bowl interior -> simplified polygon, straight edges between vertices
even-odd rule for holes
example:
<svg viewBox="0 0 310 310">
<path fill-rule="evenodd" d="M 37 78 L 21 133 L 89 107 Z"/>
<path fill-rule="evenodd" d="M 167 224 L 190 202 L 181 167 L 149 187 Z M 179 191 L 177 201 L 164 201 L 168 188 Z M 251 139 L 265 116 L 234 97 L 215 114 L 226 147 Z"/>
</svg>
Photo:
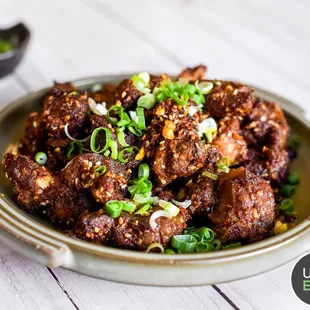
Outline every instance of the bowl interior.
<svg viewBox="0 0 310 310">
<path fill-rule="evenodd" d="M 297 187 L 296 193 L 292 198 L 294 202 L 295 209 L 299 214 L 299 222 L 305 220 L 309 215 L 309 208 L 308 204 L 310 193 L 308 186 L 310 182 L 310 166 L 309 162 L 310 156 L 310 126 L 307 122 L 300 119 L 302 116 L 299 109 L 292 106 L 287 107 L 288 101 L 274 96 L 274 101 L 280 104 L 287 111 L 286 115 L 293 132 L 302 138 L 303 144 L 299 152 L 298 158 L 292 162 L 291 170 L 297 171 L 301 178 L 301 182 Z M 30 112 L 39 111 L 41 106 L 43 97 L 47 90 L 30 95 L 12 104 L 0 114 L 0 132 L 2 133 L 0 137 L 0 159 L 2 160 L 7 151 L 16 149 L 18 145 L 20 137 L 23 136 L 25 119 Z M 6 199 L 14 205 L 17 203 L 16 197 L 9 182 L 5 177 L 2 165 L 0 165 L 0 193 L 5 195 Z M 106 78 L 96 79 L 87 79 L 76 82 L 76 85 L 81 86 L 86 90 L 96 83 L 103 83 L 107 81 L 111 82 L 119 80 L 121 78 L 113 78 L 108 80 Z M 39 218 L 31 215 L 27 215 L 44 225 L 51 227 L 50 223 Z M 270 99 L 270 94 L 266 94 L 262 91 L 256 90 L 258 96 Z M 23 212 L 21 209 L 19 212 Z"/>
</svg>

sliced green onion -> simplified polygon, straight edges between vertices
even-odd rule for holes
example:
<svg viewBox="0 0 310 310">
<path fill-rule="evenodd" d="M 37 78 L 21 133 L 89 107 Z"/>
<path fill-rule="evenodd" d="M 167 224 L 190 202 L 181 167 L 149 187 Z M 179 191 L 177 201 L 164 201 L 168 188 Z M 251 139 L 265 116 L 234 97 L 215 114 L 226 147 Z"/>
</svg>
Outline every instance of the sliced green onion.
<svg viewBox="0 0 310 310">
<path fill-rule="evenodd" d="M 110 129 L 103 127 L 97 127 L 92 133 L 90 140 L 90 147 L 92 152 L 97 153 L 101 153 L 107 150 L 109 146 L 109 144 L 111 140 L 112 135 Z M 96 138 L 99 133 L 99 132 L 104 131 L 106 136 L 105 137 L 105 144 L 103 148 L 99 147 L 101 146 L 99 144 L 96 148 Z"/>
<path fill-rule="evenodd" d="M 194 252 L 196 248 L 197 242 L 196 238 L 190 235 L 176 235 L 172 237 L 171 244 L 172 247 L 178 250 L 182 253 L 192 253 Z"/>
<path fill-rule="evenodd" d="M 96 177 L 100 177 L 104 175 L 107 169 L 106 166 L 103 165 L 95 169 L 95 175 Z"/>
<path fill-rule="evenodd" d="M 139 165 L 138 172 L 138 176 L 139 180 L 141 178 L 149 178 L 150 173 L 150 169 L 148 165 L 149 164 L 143 163 Z"/>
<path fill-rule="evenodd" d="M 133 197 L 133 201 L 134 201 L 139 204 L 146 204 L 144 203 L 152 204 L 157 201 L 158 198 L 157 197 L 153 197 L 151 196 L 151 192 L 146 192 L 148 193 L 140 194 L 135 194 Z"/>
<path fill-rule="evenodd" d="M 134 146 L 132 146 L 127 148 L 126 148 L 120 151 L 117 158 L 118 158 L 118 159 L 121 163 L 125 163 L 128 162 L 129 157 L 125 158 L 124 157 L 124 153 L 128 153 L 129 154 L 133 152 L 133 150 L 139 151 L 138 150 L 138 148 Z"/>
<path fill-rule="evenodd" d="M 161 90 L 157 92 L 155 96 L 156 97 L 156 101 L 160 103 L 166 100 L 168 97 L 164 91 Z"/>
<path fill-rule="evenodd" d="M 40 165 L 45 165 L 47 161 L 47 159 L 48 159 L 46 154 L 43 152 L 40 152 L 36 153 L 36 154 L 34 158 L 36 162 Z"/>
<path fill-rule="evenodd" d="M 222 248 L 223 250 L 228 249 L 236 248 L 241 246 L 241 243 L 239 242 L 235 242 L 237 243 L 233 243 L 228 245 L 222 245 Z"/>
<path fill-rule="evenodd" d="M 196 81 L 195 84 L 196 88 L 204 95 L 209 94 L 213 88 L 213 83 L 211 82 L 206 82 L 208 81 L 202 82 Z"/>
<path fill-rule="evenodd" d="M 149 252 L 153 249 L 156 248 L 160 249 L 161 253 L 164 253 L 164 247 L 159 243 L 153 243 L 151 244 L 147 247 L 146 253 L 147 251 L 147 253 Z"/>
<path fill-rule="evenodd" d="M 118 130 L 119 128 L 117 130 L 117 137 L 119 142 L 122 147 L 125 147 L 130 146 L 126 143 L 125 139 L 125 135 L 123 130 Z M 125 127 L 120 127 L 123 128 Z"/>
<path fill-rule="evenodd" d="M 136 205 L 134 203 L 126 201 L 121 201 L 122 205 L 122 210 L 132 213 L 133 212 L 136 210 Z"/>
<path fill-rule="evenodd" d="M 140 137 L 141 135 L 142 137 L 142 131 L 140 129 L 136 128 L 136 124 L 132 125 L 134 126 L 130 126 L 129 125 L 128 130 L 134 134 L 135 135 Z"/>
<path fill-rule="evenodd" d="M 280 211 L 281 211 L 285 213 L 289 213 L 293 211 L 293 201 L 290 199 L 286 199 L 282 200 L 280 204 L 280 209 L 279 207 Z"/>
<path fill-rule="evenodd" d="M 180 209 L 178 207 L 171 203 L 164 200 L 159 200 L 159 206 L 161 206 L 164 210 L 168 211 L 174 218 L 180 211 Z"/>
<path fill-rule="evenodd" d="M 148 215 L 150 211 L 151 209 L 152 211 L 152 209 L 151 205 L 147 204 L 137 210 L 135 213 L 135 214 L 140 215 Z"/>
<path fill-rule="evenodd" d="M 221 172 L 228 173 L 229 171 L 230 162 L 229 157 L 223 157 L 217 162 L 217 166 L 218 172 Z"/>
<path fill-rule="evenodd" d="M 77 140 L 73 141 L 72 141 L 69 146 L 66 156 L 67 156 L 68 160 L 71 160 L 73 151 L 74 151 L 76 148 L 78 153 L 80 156 L 83 152 L 83 144 L 79 141 L 75 141 Z"/>
<path fill-rule="evenodd" d="M 129 186 L 128 189 L 131 195 L 139 194 L 143 194 L 151 191 L 152 187 L 152 183 L 148 179 L 142 178 L 137 181 L 133 183 L 135 184 Z"/>
<path fill-rule="evenodd" d="M 213 251 L 215 250 L 215 246 L 211 243 L 203 242 L 198 242 L 196 246 L 196 252 L 200 253 L 204 252 L 208 252 Z"/>
<path fill-rule="evenodd" d="M 107 157 L 111 154 L 111 151 L 110 150 L 107 150 L 102 154 Z"/>
<path fill-rule="evenodd" d="M 142 79 L 145 83 L 145 84 L 149 84 L 150 80 L 150 74 L 147 72 L 140 72 L 139 74 L 138 72 L 138 77 Z"/>
<path fill-rule="evenodd" d="M 109 142 L 109 146 L 111 150 L 111 158 L 115 160 L 118 158 L 118 149 L 117 142 L 113 140 L 110 140 Z"/>
<path fill-rule="evenodd" d="M 212 229 L 203 226 L 203 227 L 198 228 L 194 227 L 188 227 L 184 232 L 185 235 L 193 235 L 198 241 L 202 242 L 206 242 L 208 243 L 213 241 L 215 235 Z"/>
<path fill-rule="evenodd" d="M 115 106 L 110 107 L 106 114 L 106 117 L 108 120 L 112 125 L 116 125 L 119 127 L 125 126 L 129 124 L 131 121 L 127 113 L 125 112 L 123 107 L 121 106 L 113 105 Z M 116 116 L 110 116 L 110 112 L 113 111 L 114 111 L 116 115 Z M 116 117 L 117 116 L 119 117 L 119 119 Z"/>
<path fill-rule="evenodd" d="M 144 109 L 140 107 L 139 106 L 136 110 L 137 115 L 138 119 L 138 121 L 137 125 L 140 130 L 145 130 L 146 128 L 145 124 Z"/>
<path fill-rule="evenodd" d="M 288 198 L 292 196 L 295 192 L 295 186 L 290 185 L 286 184 L 280 188 L 280 194 L 285 197 L 289 197 Z"/>
<path fill-rule="evenodd" d="M 66 95 L 69 96 L 78 95 L 78 91 L 73 91 L 69 93 Z"/>
<path fill-rule="evenodd" d="M 120 201 L 114 200 L 110 200 L 112 201 L 108 201 L 106 204 L 105 210 L 107 214 L 113 218 L 116 218 L 120 216 L 123 206 L 122 202 Z"/>
<path fill-rule="evenodd" d="M 150 109 L 154 107 L 156 99 L 154 94 L 145 94 L 138 99 L 137 104 L 138 107 L 142 107 L 146 109 Z"/>
<path fill-rule="evenodd" d="M 188 84 L 184 86 L 184 91 L 185 91 L 189 94 L 191 95 L 195 94 L 196 91 L 196 87 L 195 86 L 191 84 Z"/>
<path fill-rule="evenodd" d="M 300 180 L 300 178 L 298 174 L 296 173 L 298 172 L 293 172 L 289 174 L 288 177 L 288 183 L 291 185 L 295 185 L 299 184 Z"/>
<path fill-rule="evenodd" d="M 8 40 L 6 40 L 0 39 L 0 53 L 3 53 L 8 52 L 8 51 L 13 49 L 13 44 Z"/>
<path fill-rule="evenodd" d="M 206 170 L 202 172 L 202 176 L 208 177 L 209 178 L 215 181 L 217 181 L 219 177 L 218 175 L 210 172 Z"/>
<path fill-rule="evenodd" d="M 165 249 L 164 253 L 167 254 L 175 254 L 175 251 L 172 249 Z"/>
<path fill-rule="evenodd" d="M 220 250 L 222 246 L 221 240 L 217 239 L 214 239 L 213 242 L 214 247 L 215 245 L 215 250 Z"/>
</svg>

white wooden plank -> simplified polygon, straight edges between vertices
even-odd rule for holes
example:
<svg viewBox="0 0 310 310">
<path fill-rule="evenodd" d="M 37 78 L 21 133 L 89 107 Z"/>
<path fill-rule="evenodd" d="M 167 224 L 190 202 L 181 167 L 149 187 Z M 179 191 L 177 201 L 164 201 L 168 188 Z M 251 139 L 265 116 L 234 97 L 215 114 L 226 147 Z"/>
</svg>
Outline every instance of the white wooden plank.
<svg viewBox="0 0 310 310">
<path fill-rule="evenodd" d="M 105 309 L 132 310 L 143 310 L 147 309 L 151 310 L 166 309 L 194 310 L 207 309 L 232 309 L 231 305 L 224 300 L 211 286 L 186 288 L 172 288 L 150 287 L 129 285 L 105 281 L 87 277 L 64 269 L 54 269 L 53 271 L 74 300 L 77 306 L 81 309 L 90 310 Z"/>
<path fill-rule="evenodd" d="M 17 0 L 19 8 L 18 12 L 9 4 L 10 0 L 4 0 L 7 6 L 3 18 L 6 23 L 17 20 L 22 11 L 23 20 L 29 24 L 33 31 L 32 52 L 32 58 L 42 71 L 46 71 L 49 75 L 55 79 L 59 78 L 59 72 L 64 70 L 63 65 L 68 71 L 66 78 L 75 78 L 79 75 L 93 75 L 134 71 L 138 69 L 158 71 L 158 64 L 169 70 L 175 70 L 176 65 L 143 40 L 130 32 L 116 21 L 114 17 L 95 10 L 89 6 L 88 2 L 70 1 L 63 1 L 59 0 L 51 2 L 37 0 L 33 0 L 27 3 Z M 59 64 L 59 58 L 63 59 Z"/>
<path fill-rule="evenodd" d="M 54 280 L 51 275 L 47 270 L 46 267 L 32 262 L 19 255 L 15 254 L 2 245 L 0 243 L 0 297 L 1 295 L 0 308 L 3 310 L 17 309 L 26 310 L 63 309 L 75 309 L 75 308 Z"/>
<path fill-rule="evenodd" d="M 296 82 L 294 76 L 293 78 L 281 72 L 275 71 L 262 61 L 259 61 L 250 54 L 247 50 L 243 50 L 243 46 L 231 45 L 231 41 L 227 40 L 227 34 L 223 34 L 223 29 L 230 29 L 230 23 L 214 25 L 202 18 L 188 5 L 178 6 L 172 5 L 167 1 L 157 2 L 149 0 L 142 3 L 137 0 L 131 1 L 131 5 L 124 8 L 122 1 L 115 1 L 101 0 L 104 5 L 108 5 L 120 14 L 127 20 L 128 24 L 145 25 L 140 27 L 144 34 L 153 40 L 165 45 L 180 58 L 184 60 L 184 64 L 193 64 L 201 62 L 207 63 L 210 67 L 209 76 L 220 78 L 228 78 L 240 80 L 257 85 L 282 95 L 299 103 L 302 107 L 306 107 L 307 103 L 310 99 L 310 94 L 307 88 Z M 286 62 L 282 64 L 284 67 L 294 63 L 294 59 L 286 59 Z M 250 43 L 255 47 L 261 43 L 253 40 Z M 304 58 L 304 68 L 308 67 L 308 60 Z M 158 23 L 158 15 L 165 22 Z M 272 54 L 272 50 L 266 50 L 267 54 Z M 308 70 L 303 70 L 303 76 Z M 221 14 L 219 7 L 217 14 Z M 165 3 L 165 9 L 161 6 Z M 152 14 L 146 14 L 146 12 L 152 12 Z M 196 18 L 200 18 L 198 23 Z"/>
<path fill-rule="evenodd" d="M 219 285 L 219 287 L 230 299 L 238 301 L 238 306 L 241 309 L 276 309 L 287 310 L 296 309 L 300 310 L 305 309 L 309 309 L 309 306 L 302 302 L 294 293 L 291 284 L 291 274 L 292 270 L 299 258 L 281 267 L 266 273 L 246 279 Z"/>
</svg>

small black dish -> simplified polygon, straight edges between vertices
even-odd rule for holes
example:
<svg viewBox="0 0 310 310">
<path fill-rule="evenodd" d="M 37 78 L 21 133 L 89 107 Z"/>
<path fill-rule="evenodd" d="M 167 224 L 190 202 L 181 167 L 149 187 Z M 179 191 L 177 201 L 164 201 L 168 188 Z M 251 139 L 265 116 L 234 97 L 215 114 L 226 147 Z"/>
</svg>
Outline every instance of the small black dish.
<svg viewBox="0 0 310 310">
<path fill-rule="evenodd" d="M 26 26 L 22 23 L 18 23 L 18 24 L 10 28 L 6 29 L 0 29 L 0 40 L 8 41 L 12 44 L 12 48 L 5 52 L 0 52 L 0 79 L 7 75 L 14 71 L 14 70 L 21 61 L 24 55 L 28 45 L 30 37 L 30 32 Z"/>
</svg>

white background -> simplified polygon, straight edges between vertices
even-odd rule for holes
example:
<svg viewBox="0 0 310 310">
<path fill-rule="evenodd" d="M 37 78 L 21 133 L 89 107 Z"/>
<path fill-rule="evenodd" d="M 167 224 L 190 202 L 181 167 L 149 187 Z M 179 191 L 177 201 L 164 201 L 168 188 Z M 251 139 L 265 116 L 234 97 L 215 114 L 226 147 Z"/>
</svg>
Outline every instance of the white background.
<svg viewBox="0 0 310 310">
<path fill-rule="evenodd" d="M 7 105 L 14 99 L 45 86 L 50 86 L 53 80 L 64 81 L 81 77 L 104 74 L 143 71 L 177 73 L 185 66 L 203 63 L 209 66 L 208 75 L 221 79 L 230 78 L 244 81 L 272 91 L 297 103 L 309 113 L 310 87 L 310 63 L 309 59 L 310 45 L 310 1 L 304 0 L 217 1 L 185 0 L 140 1 L 136 0 L 53 0 L 0 0 L 0 26 L 4 27 L 22 19 L 32 29 L 32 40 L 25 60 L 14 74 L 0 81 L 0 107 Z M 120 284 L 94 279 L 61 269 L 50 270 L 13 253 L 0 244 L 0 309 L 82 309 L 196 309 L 304 309 L 309 308 L 293 294 L 290 283 L 291 271 L 296 260 L 276 270 L 251 278 L 221 285 L 186 288 L 157 288 Z"/>
</svg>

